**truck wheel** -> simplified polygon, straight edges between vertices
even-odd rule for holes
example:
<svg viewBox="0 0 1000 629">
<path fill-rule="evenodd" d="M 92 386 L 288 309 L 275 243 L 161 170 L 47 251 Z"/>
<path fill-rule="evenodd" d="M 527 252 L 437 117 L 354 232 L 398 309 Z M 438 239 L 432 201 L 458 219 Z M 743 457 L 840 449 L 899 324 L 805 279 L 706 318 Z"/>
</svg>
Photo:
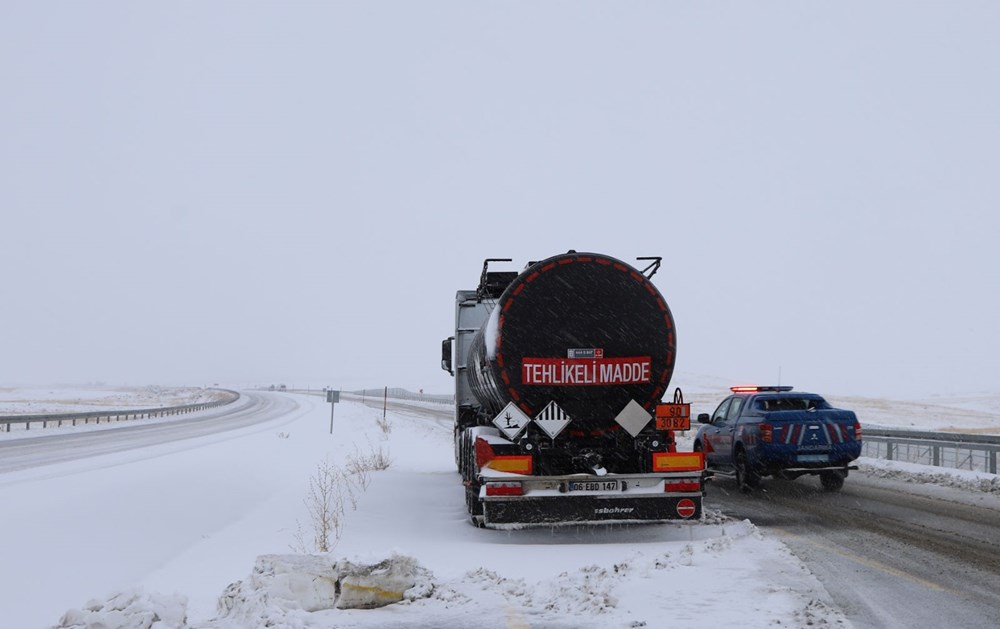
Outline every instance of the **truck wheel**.
<svg viewBox="0 0 1000 629">
<path fill-rule="evenodd" d="M 749 463 L 745 450 L 739 447 L 736 452 L 734 464 L 737 483 L 741 491 L 745 492 L 749 492 L 759 485 L 761 477 L 754 471 Z"/>
<path fill-rule="evenodd" d="M 480 489 L 479 485 L 473 484 L 466 488 L 466 505 L 469 513 L 475 520 L 475 516 L 483 516 L 483 504 L 479 497 Z"/>
<path fill-rule="evenodd" d="M 829 491 L 837 491 L 841 489 L 844 483 L 844 476 L 842 472 L 838 471 L 826 471 L 820 473 L 820 481 L 824 490 Z"/>
<path fill-rule="evenodd" d="M 705 467 L 702 472 L 701 477 L 703 491 L 707 490 L 708 485 L 707 481 L 712 477 L 712 473 L 708 470 L 707 459 L 705 462 Z M 692 452 L 703 452 L 703 447 L 700 441 L 696 441 L 693 445 Z"/>
<path fill-rule="evenodd" d="M 456 440 L 457 448 L 458 470 L 464 482 L 467 479 L 467 474 L 466 470 L 467 462 L 467 433 L 464 429 Z"/>
</svg>

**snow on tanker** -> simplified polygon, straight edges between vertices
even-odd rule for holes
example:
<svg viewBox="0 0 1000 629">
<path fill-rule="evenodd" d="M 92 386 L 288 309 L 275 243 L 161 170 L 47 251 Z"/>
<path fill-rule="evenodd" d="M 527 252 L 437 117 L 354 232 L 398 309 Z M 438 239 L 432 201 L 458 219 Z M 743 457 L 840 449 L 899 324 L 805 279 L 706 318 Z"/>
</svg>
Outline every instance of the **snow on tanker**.
<svg viewBox="0 0 1000 629">
<path fill-rule="evenodd" d="M 676 389 L 671 402 L 664 404 L 675 362 L 676 338 L 674 320 L 664 298 L 650 280 L 660 265 L 660 258 L 638 258 L 650 262 L 644 271 L 606 255 L 570 252 L 529 264 L 522 272 L 489 270 L 490 264 L 510 259 L 486 259 L 477 289 L 457 291 L 455 334 L 442 343 L 442 367 L 456 378 L 455 457 L 465 487 L 467 508 L 474 523 L 493 528 L 589 522 L 639 522 L 701 519 L 703 453 L 676 451 L 674 431 L 690 429 L 690 408 Z"/>
</svg>

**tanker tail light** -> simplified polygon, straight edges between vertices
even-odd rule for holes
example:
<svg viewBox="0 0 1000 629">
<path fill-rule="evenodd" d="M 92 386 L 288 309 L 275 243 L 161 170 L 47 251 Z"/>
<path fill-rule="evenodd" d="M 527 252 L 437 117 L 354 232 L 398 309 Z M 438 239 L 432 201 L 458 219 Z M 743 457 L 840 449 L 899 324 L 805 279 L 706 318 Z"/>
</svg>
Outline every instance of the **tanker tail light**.
<svg viewBox="0 0 1000 629">
<path fill-rule="evenodd" d="M 702 489 L 700 481 L 683 480 L 684 481 L 668 481 L 670 480 L 664 482 L 664 492 L 681 492 L 686 493 L 697 492 L 701 492 Z"/>
<path fill-rule="evenodd" d="M 505 482 L 486 482 L 485 487 L 487 496 L 520 496 L 524 495 L 522 482 Z"/>
</svg>

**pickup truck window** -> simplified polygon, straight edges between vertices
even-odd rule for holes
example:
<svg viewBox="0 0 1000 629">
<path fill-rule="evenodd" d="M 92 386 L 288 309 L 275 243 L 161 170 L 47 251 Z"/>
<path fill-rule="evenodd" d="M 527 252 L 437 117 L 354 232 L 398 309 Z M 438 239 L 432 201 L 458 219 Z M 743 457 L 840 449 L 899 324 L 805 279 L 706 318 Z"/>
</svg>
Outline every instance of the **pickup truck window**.
<svg viewBox="0 0 1000 629">
<path fill-rule="evenodd" d="M 713 414 L 711 419 L 711 423 L 716 424 L 724 421 L 725 416 L 731 402 L 734 398 L 731 397 L 724 400 L 719 406 Z"/>
<path fill-rule="evenodd" d="M 745 400 L 745 398 L 733 397 L 726 415 L 727 422 L 735 421 L 739 414 Z"/>
<path fill-rule="evenodd" d="M 831 407 L 824 399 L 815 397 L 801 397 L 781 396 L 783 397 L 763 398 L 758 398 L 755 402 L 755 409 L 766 411 L 778 411 L 826 409 Z"/>
</svg>

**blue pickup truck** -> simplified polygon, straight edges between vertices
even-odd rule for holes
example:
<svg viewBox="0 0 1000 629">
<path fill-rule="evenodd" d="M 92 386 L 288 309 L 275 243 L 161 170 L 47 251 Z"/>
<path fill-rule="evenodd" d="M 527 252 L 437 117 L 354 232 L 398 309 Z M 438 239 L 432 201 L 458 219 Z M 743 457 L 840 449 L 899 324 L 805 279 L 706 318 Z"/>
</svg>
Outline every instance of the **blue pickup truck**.
<svg viewBox="0 0 1000 629">
<path fill-rule="evenodd" d="M 701 425 L 695 437 L 694 450 L 704 452 L 706 467 L 710 474 L 735 476 L 741 490 L 748 491 L 759 485 L 761 478 L 771 475 L 791 479 L 804 475 L 818 475 L 824 490 L 835 491 L 841 488 L 849 470 L 858 468 L 849 464 L 860 456 L 863 433 L 854 411 L 833 408 L 824 398 L 816 394 L 793 392 L 790 386 L 732 387 L 732 394 L 721 403 L 712 415 L 701 413 L 697 419 Z"/>
</svg>

